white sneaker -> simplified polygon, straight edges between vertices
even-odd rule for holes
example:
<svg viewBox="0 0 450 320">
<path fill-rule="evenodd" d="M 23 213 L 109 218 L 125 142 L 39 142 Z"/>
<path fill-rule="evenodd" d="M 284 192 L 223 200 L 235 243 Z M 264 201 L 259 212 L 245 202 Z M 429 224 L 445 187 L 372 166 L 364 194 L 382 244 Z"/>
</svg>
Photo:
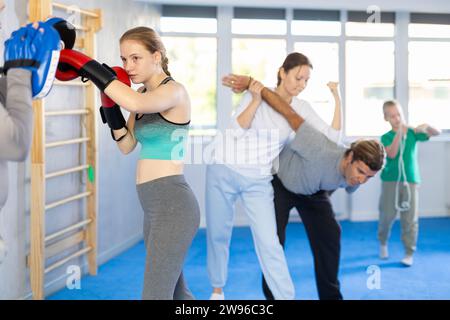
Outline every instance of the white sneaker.
<svg viewBox="0 0 450 320">
<path fill-rule="evenodd" d="M 408 267 L 411 267 L 413 264 L 413 256 L 411 255 L 406 255 L 401 261 L 402 264 Z"/>
<path fill-rule="evenodd" d="M 209 300 L 224 300 L 224 295 L 223 291 L 222 293 L 214 293 L 214 291 L 211 295 Z"/>
<path fill-rule="evenodd" d="M 379 255 L 380 259 L 384 259 L 382 260 L 388 259 L 389 255 L 388 250 L 388 246 L 386 245 L 380 245 L 380 250 Z"/>
</svg>

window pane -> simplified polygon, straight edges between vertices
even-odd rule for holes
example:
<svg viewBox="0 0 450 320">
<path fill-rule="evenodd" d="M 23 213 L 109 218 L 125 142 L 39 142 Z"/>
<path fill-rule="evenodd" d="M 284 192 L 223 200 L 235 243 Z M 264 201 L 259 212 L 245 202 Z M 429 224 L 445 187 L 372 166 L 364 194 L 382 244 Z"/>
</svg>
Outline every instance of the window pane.
<svg viewBox="0 0 450 320">
<path fill-rule="evenodd" d="M 215 38 L 187 37 L 168 37 L 162 37 L 169 57 L 169 70 L 174 78 L 185 86 L 190 96 L 191 102 L 191 127 L 196 128 L 214 128 L 216 125 L 216 88 L 217 70 L 216 66 L 217 62 L 217 44 Z"/>
<path fill-rule="evenodd" d="M 298 97 L 309 102 L 319 116 L 329 124 L 331 124 L 334 113 L 334 100 L 327 85 L 329 81 L 339 82 L 339 56 L 338 43 L 301 42 L 296 42 L 294 46 L 295 51 L 299 52 L 307 56 L 310 60 L 313 66 L 310 79 L 307 87 Z"/>
<path fill-rule="evenodd" d="M 275 35 L 283 35 L 287 33 L 286 21 L 282 20 L 262 19 L 232 19 L 232 33 L 237 34 L 242 34 Z"/>
<path fill-rule="evenodd" d="M 233 39 L 232 44 L 232 72 L 239 74 L 250 75 L 254 78 L 260 81 L 265 85 L 269 87 L 276 87 L 278 69 L 282 64 L 286 56 L 286 44 L 285 40 L 269 39 Z M 233 94 L 233 104 L 235 107 L 239 100 L 239 96 Z"/>
<path fill-rule="evenodd" d="M 427 24 L 409 24 L 409 36 L 412 37 L 417 37 L 438 38 L 450 38 L 450 25 Z"/>
<path fill-rule="evenodd" d="M 301 35 L 322 36 L 341 36 L 341 23 L 337 21 L 299 21 L 293 20 L 291 26 L 291 33 L 294 35 Z"/>
<path fill-rule="evenodd" d="M 410 125 L 418 125 L 422 123 L 428 123 L 442 129 L 450 129 L 450 47 L 450 43 L 446 42 L 409 42 L 409 107 L 408 112 Z"/>
<path fill-rule="evenodd" d="M 377 23 L 355 22 L 347 22 L 345 26 L 346 30 L 346 35 L 349 36 L 377 37 L 394 37 L 394 23 Z"/>
<path fill-rule="evenodd" d="M 345 110 L 346 124 L 346 134 L 350 136 L 377 136 L 382 134 L 390 129 L 388 125 L 384 120 L 382 112 L 382 105 L 385 100 L 394 98 L 394 43 L 390 41 L 347 41 L 346 46 L 346 106 Z"/>
<path fill-rule="evenodd" d="M 167 17 L 161 17 L 160 23 L 160 27 L 162 32 L 180 32 L 203 33 L 217 33 L 217 19 L 211 18 L 205 18 Z"/>
</svg>

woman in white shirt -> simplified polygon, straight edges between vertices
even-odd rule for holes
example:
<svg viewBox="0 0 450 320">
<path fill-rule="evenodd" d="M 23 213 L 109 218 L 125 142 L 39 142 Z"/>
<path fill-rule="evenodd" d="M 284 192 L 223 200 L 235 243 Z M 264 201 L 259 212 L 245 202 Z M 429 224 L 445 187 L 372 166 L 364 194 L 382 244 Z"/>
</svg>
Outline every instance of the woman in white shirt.
<svg viewBox="0 0 450 320">
<path fill-rule="evenodd" d="M 248 217 L 258 259 L 266 281 L 275 299 L 294 299 L 295 292 L 283 250 L 277 235 L 273 196 L 273 189 L 271 184 L 273 163 L 284 146 L 293 137 L 294 133 L 285 119 L 268 105 L 261 97 L 262 84 L 245 76 L 230 75 L 223 80 L 224 85 L 231 86 L 236 93 L 248 89 L 231 118 L 230 123 L 224 133 L 219 133 L 208 148 L 213 152 L 207 168 L 206 182 L 207 266 L 209 279 L 213 289 L 211 299 L 218 300 L 224 299 L 223 288 L 226 284 L 230 242 L 234 217 L 234 205 L 238 197 L 241 198 L 243 206 Z M 312 67 L 308 58 L 302 54 L 294 52 L 288 55 L 279 70 L 277 87 L 273 90 L 289 103 L 297 113 L 331 140 L 339 143 L 341 138 L 340 127 L 340 105 L 336 84 L 329 85 L 336 99 L 335 113 L 332 127 L 326 124 L 313 110 L 308 102 L 298 99 L 297 95 L 306 88 Z"/>
</svg>

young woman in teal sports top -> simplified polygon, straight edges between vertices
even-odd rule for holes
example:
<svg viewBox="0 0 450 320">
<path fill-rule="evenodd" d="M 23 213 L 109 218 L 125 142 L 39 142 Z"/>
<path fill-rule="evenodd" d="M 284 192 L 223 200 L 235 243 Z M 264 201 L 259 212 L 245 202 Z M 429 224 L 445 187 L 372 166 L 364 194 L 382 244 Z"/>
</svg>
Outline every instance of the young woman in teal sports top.
<svg viewBox="0 0 450 320">
<path fill-rule="evenodd" d="M 139 141 L 141 145 L 140 157 L 137 164 L 136 187 L 144 213 L 144 239 L 147 250 L 146 265 L 142 299 L 194 299 L 185 282 L 182 271 L 184 260 L 200 222 L 200 213 L 198 203 L 191 189 L 184 179 L 183 170 L 183 158 L 187 140 L 191 109 L 189 96 L 183 85 L 173 80 L 170 76 L 165 48 L 158 34 L 152 29 L 145 27 L 137 27 L 126 32 L 120 39 L 120 49 L 123 66 L 133 83 L 144 85 L 136 92 L 119 81 L 113 81 L 104 92 L 119 105 L 130 112 L 126 127 L 112 132 L 122 153 L 127 154 L 134 150 Z"/>
</svg>

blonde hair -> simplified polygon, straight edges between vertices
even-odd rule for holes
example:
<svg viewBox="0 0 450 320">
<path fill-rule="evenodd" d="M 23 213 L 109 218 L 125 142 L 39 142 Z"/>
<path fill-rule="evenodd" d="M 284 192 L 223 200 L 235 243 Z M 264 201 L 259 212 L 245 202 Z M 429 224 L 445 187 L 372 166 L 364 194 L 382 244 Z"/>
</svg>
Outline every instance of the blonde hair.
<svg viewBox="0 0 450 320">
<path fill-rule="evenodd" d="M 161 65 L 163 70 L 167 75 L 171 75 L 168 69 L 168 64 L 169 62 L 166 54 L 166 50 L 164 45 L 160 37 L 156 31 L 151 28 L 142 26 L 131 29 L 127 31 L 122 35 L 120 39 L 120 43 L 126 40 L 132 40 L 137 41 L 144 45 L 145 48 L 152 53 L 160 52 L 161 56 Z"/>
<path fill-rule="evenodd" d="M 398 108 L 399 110 L 401 109 L 399 103 L 395 100 L 388 100 L 383 103 L 383 114 L 386 115 L 386 109 L 390 108 L 388 107 L 392 107 L 394 106 Z"/>
</svg>

